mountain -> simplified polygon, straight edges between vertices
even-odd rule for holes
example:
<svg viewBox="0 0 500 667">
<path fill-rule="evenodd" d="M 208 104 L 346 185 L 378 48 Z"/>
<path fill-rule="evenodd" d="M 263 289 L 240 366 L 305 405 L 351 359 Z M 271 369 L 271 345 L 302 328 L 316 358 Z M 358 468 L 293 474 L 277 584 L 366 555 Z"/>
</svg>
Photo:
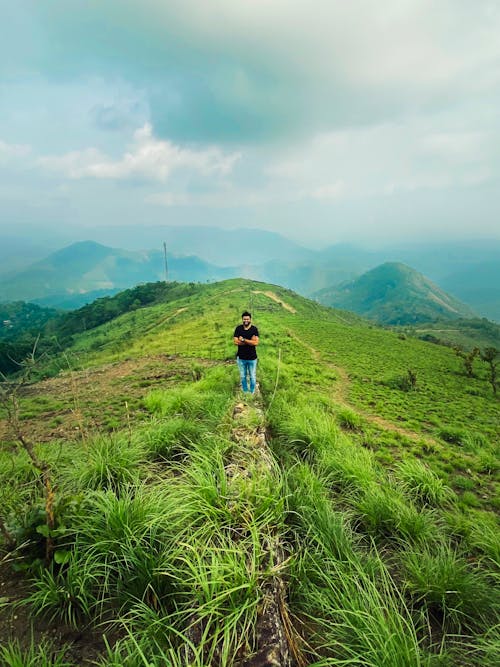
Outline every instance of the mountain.
<svg viewBox="0 0 500 667">
<path fill-rule="evenodd" d="M 333 288 L 318 291 L 316 296 L 321 303 L 354 312 L 387 325 L 399 325 L 476 316 L 470 308 L 442 290 L 424 276 L 405 264 L 388 262 L 375 268 L 356 279 Z"/>
<path fill-rule="evenodd" d="M 77 307 L 95 298 L 134 284 L 133 277 L 137 282 L 163 278 L 163 243 L 166 243 L 171 263 L 172 278 L 182 280 L 212 280 L 238 276 L 280 284 L 309 297 L 319 290 L 354 279 L 385 262 L 397 262 L 411 266 L 469 305 L 478 314 L 500 322 L 500 242 L 494 239 L 485 241 L 444 241 L 440 243 L 410 243 L 369 248 L 347 243 L 340 243 L 317 250 L 308 249 L 280 234 L 258 229 L 223 229 L 211 226 L 144 226 L 135 225 L 92 229 L 89 233 L 97 246 L 122 249 L 121 263 L 111 276 L 109 265 L 104 271 L 104 278 L 94 275 L 94 281 L 80 292 L 79 285 L 63 285 L 57 290 L 32 290 L 29 275 L 22 289 L 18 291 L 20 276 L 24 271 L 31 272 L 33 267 L 28 265 L 62 243 L 71 231 L 65 230 L 58 240 L 53 231 L 42 244 L 32 229 L 26 240 L 1 234 L 0 239 L 0 267 L 3 283 L 16 290 L 10 293 L 0 288 L 0 299 L 35 298 L 40 305 L 64 307 Z M 193 255 L 206 264 L 195 268 L 193 264 Z M 122 274 L 125 267 L 130 273 L 130 281 L 124 281 Z M 182 256 L 185 264 L 181 269 L 178 262 Z M 15 269 L 16 273 L 6 274 L 6 269 Z M 215 267 L 234 267 L 221 270 Z"/>
<path fill-rule="evenodd" d="M 244 228 L 226 229 L 210 226 L 126 226 L 89 229 L 92 238 L 107 245 L 118 245 L 117 241 L 119 238 L 119 246 L 134 251 L 146 248 L 162 249 L 165 241 L 168 252 L 178 255 L 195 255 L 207 262 L 222 266 L 234 266 L 238 267 L 263 264 L 269 261 L 302 261 L 306 259 L 313 259 L 316 255 L 315 251 L 306 248 L 278 233 L 260 229 Z"/>
<path fill-rule="evenodd" d="M 165 279 L 165 265 L 163 252 L 159 250 L 136 252 L 107 247 L 92 241 L 81 241 L 53 253 L 46 258 L 23 270 L 5 277 L 0 287 L 0 301 L 33 300 L 45 305 L 72 307 L 82 305 L 82 295 L 88 295 L 89 301 L 98 296 L 115 293 L 118 289 L 122 289 L 144 282 L 161 280 Z M 216 267 L 194 256 L 181 257 L 168 255 L 168 280 L 204 282 L 235 276 L 235 269 Z"/>
</svg>

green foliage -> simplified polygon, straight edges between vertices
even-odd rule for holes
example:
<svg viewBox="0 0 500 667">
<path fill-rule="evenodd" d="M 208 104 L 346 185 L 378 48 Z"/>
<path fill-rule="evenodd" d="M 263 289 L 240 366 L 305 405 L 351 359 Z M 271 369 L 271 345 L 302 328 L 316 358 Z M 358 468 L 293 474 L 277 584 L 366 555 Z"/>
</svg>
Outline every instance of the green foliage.
<svg viewBox="0 0 500 667">
<path fill-rule="evenodd" d="M 364 530 L 378 540 L 402 539 L 411 543 L 422 542 L 433 539 L 436 534 L 436 527 L 433 515 L 428 512 L 419 511 L 415 506 L 399 495 L 393 490 L 375 485 L 371 485 L 354 505 L 356 514 Z"/>
<path fill-rule="evenodd" d="M 138 481 L 140 473 L 140 464 L 145 458 L 145 451 L 138 440 L 132 440 L 124 434 L 121 435 L 98 436 L 91 440 L 78 458 L 77 464 L 68 471 L 68 479 L 75 484 L 77 489 L 111 489 L 119 492 L 124 486 Z"/>
<path fill-rule="evenodd" d="M 159 459 L 170 460 L 183 451 L 192 444 L 201 441 L 206 434 L 206 429 L 202 423 L 190 420 L 185 417 L 178 416 L 165 420 L 154 421 L 148 426 L 140 430 L 136 431 L 135 439 L 139 442 L 143 443 L 148 455 L 154 459 Z"/>
<path fill-rule="evenodd" d="M 131 310 L 75 336 L 68 359 L 101 390 L 98 373 L 90 375 L 90 368 L 110 369 L 114 382 L 122 382 L 128 418 L 115 422 L 121 432 L 90 438 L 79 428 L 80 440 L 40 443 L 54 471 L 54 518 L 52 563 L 41 563 L 47 525 L 41 481 L 23 454 L 6 442 L 0 451 L 1 517 L 18 541 L 30 544 L 18 552 L 18 567 L 28 565 L 34 576 L 31 601 L 34 612 L 79 626 L 113 620 L 123 629 L 123 637 L 102 656 L 101 665 L 233 665 L 252 653 L 255 628 L 266 603 L 266 584 L 285 585 L 290 616 L 307 643 L 302 650 L 308 664 L 419 665 L 494 664 L 494 623 L 497 610 L 492 600 L 498 580 L 498 524 L 490 508 L 495 507 L 497 405 L 485 382 L 486 365 L 476 364 L 477 377 L 464 380 L 451 350 L 371 327 L 349 314 L 331 311 L 275 286 L 236 280 L 219 284 L 173 288 L 148 305 L 129 304 Z M 240 418 L 233 412 L 237 382 L 236 367 L 223 361 L 234 357 L 231 329 L 249 303 L 261 334 L 258 373 L 261 394 Z M 34 385 L 21 397 L 22 425 L 31 428 L 69 414 L 68 397 L 53 399 Z M 122 379 L 119 367 L 147 354 L 151 358 L 147 376 Z M 418 378 L 418 391 L 394 391 L 388 378 L 403 378 L 410 367 Z M 98 410 L 101 425 L 111 399 L 103 388 Z M 271 439 L 274 457 L 259 448 L 264 428 Z M 127 391 L 147 385 L 147 396 L 128 401 Z M 93 315 L 112 313 L 106 300 Z"/>
<path fill-rule="evenodd" d="M 69 554 L 68 562 L 61 569 L 55 564 L 47 569 L 42 569 L 33 581 L 33 590 L 26 600 L 35 614 L 44 616 L 53 621 L 60 621 L 74 628 L 78 628 L 81 622 L 88 620 L 97 603 L 94 593 L 100 578 L 104 576 L 104 572 L 94 560 L 89 560 L 88 556 L 76 552 Z"/>
<path fill-rule="evenodd" d="M 338 411 L 337 415 L 337 419 L 341 427 L 347 430 L 356 431 L 363 431 L 364 419 L 357 413 L 353 410 L 348 408 L 343 408 Z"/>
</svg>

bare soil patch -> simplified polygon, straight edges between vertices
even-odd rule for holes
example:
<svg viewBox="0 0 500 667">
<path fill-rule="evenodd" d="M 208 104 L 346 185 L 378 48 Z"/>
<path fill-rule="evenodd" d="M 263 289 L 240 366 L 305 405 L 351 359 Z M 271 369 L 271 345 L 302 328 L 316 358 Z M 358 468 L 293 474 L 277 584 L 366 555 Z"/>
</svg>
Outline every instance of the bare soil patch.
<svg viewBox="0 0 500 667">
<path fill-rule="evenodd" d="M 278 295 L 271 291 L 254 290 L 253 293 L 256 294 L 263 294 L 280 305 L 286 310 L 290 312 L 295 314 L 297 312 L 295 308 L 278 297 Z"/>
<path fill-rule="evenodd" d="M 54 377 L 23 387 L 21 398 L 21 415 L 23 430 L 36 442 L 77 439 L 82 432 L 112 431 L 144 419 L 147 413 L 142 406 L 142 397 L 152 389 L 170 387 L 181 381 L 193 379 L 192 365 L 194 360 L 170 355 L 157 355 L 125 360 L 80 371 L 68 371 Z M 8 422 L 0 418 L 0 441 L 8 441 L 13 439 Z M 211 363 L 204 360 L 196 360 L 202 364 Z"/>
</svg>

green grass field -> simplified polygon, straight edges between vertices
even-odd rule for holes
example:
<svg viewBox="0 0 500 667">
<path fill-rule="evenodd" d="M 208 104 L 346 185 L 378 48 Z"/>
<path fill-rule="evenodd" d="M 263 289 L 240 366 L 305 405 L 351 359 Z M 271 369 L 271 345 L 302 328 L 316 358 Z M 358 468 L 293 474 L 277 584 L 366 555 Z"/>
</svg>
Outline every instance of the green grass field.
<svg viewBox="0 0 500 667">
<path fill-rule="evenodd" d="M 374 667 L 494 666 L 500 663 L 499 602 L 499 403 L 488 381 L 486 365 L 476 359 L 475 377 L 469 378 L 452 350 L 380 329 L 351 314 L 328 309 L 277 286 L 241 280 L 199 286 L 188 296 L 132 311 L 77 337 L 62 357 L 41 360 L 34 372 L 45 379 L 18 389 L 17 414 L 6 399 L 1 416 L 0 487 L 1 550 L 0 559 L 0 659 L 4 665 L 208 665 L 257 665 L 271 592 L 279 590 L 278 620 L 286 630 L 291 665 L 366 665 Z M 247 307 L 260 331 L 258 376 L 261 396 L 241 402 L 231 333 Z"/>
</svg>

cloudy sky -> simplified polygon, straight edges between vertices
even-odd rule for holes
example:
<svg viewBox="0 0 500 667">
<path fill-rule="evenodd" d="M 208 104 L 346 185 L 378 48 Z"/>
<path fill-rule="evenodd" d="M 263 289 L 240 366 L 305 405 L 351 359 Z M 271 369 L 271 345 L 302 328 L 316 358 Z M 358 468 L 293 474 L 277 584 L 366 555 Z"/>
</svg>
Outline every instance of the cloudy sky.
<svg viewBox="0 0 500 667">
<path fill-rule="evenodd" d="M 88 236 L 87 230 L 102 225 L 181 225 L 198 224 L 268 228 L 309 244 L 397 239 L 500 238 L 500 2 L 495 0 L 119 0 L 0 0 L 0 230 L 43 229 L 48 226 Z"/>
</svg>

